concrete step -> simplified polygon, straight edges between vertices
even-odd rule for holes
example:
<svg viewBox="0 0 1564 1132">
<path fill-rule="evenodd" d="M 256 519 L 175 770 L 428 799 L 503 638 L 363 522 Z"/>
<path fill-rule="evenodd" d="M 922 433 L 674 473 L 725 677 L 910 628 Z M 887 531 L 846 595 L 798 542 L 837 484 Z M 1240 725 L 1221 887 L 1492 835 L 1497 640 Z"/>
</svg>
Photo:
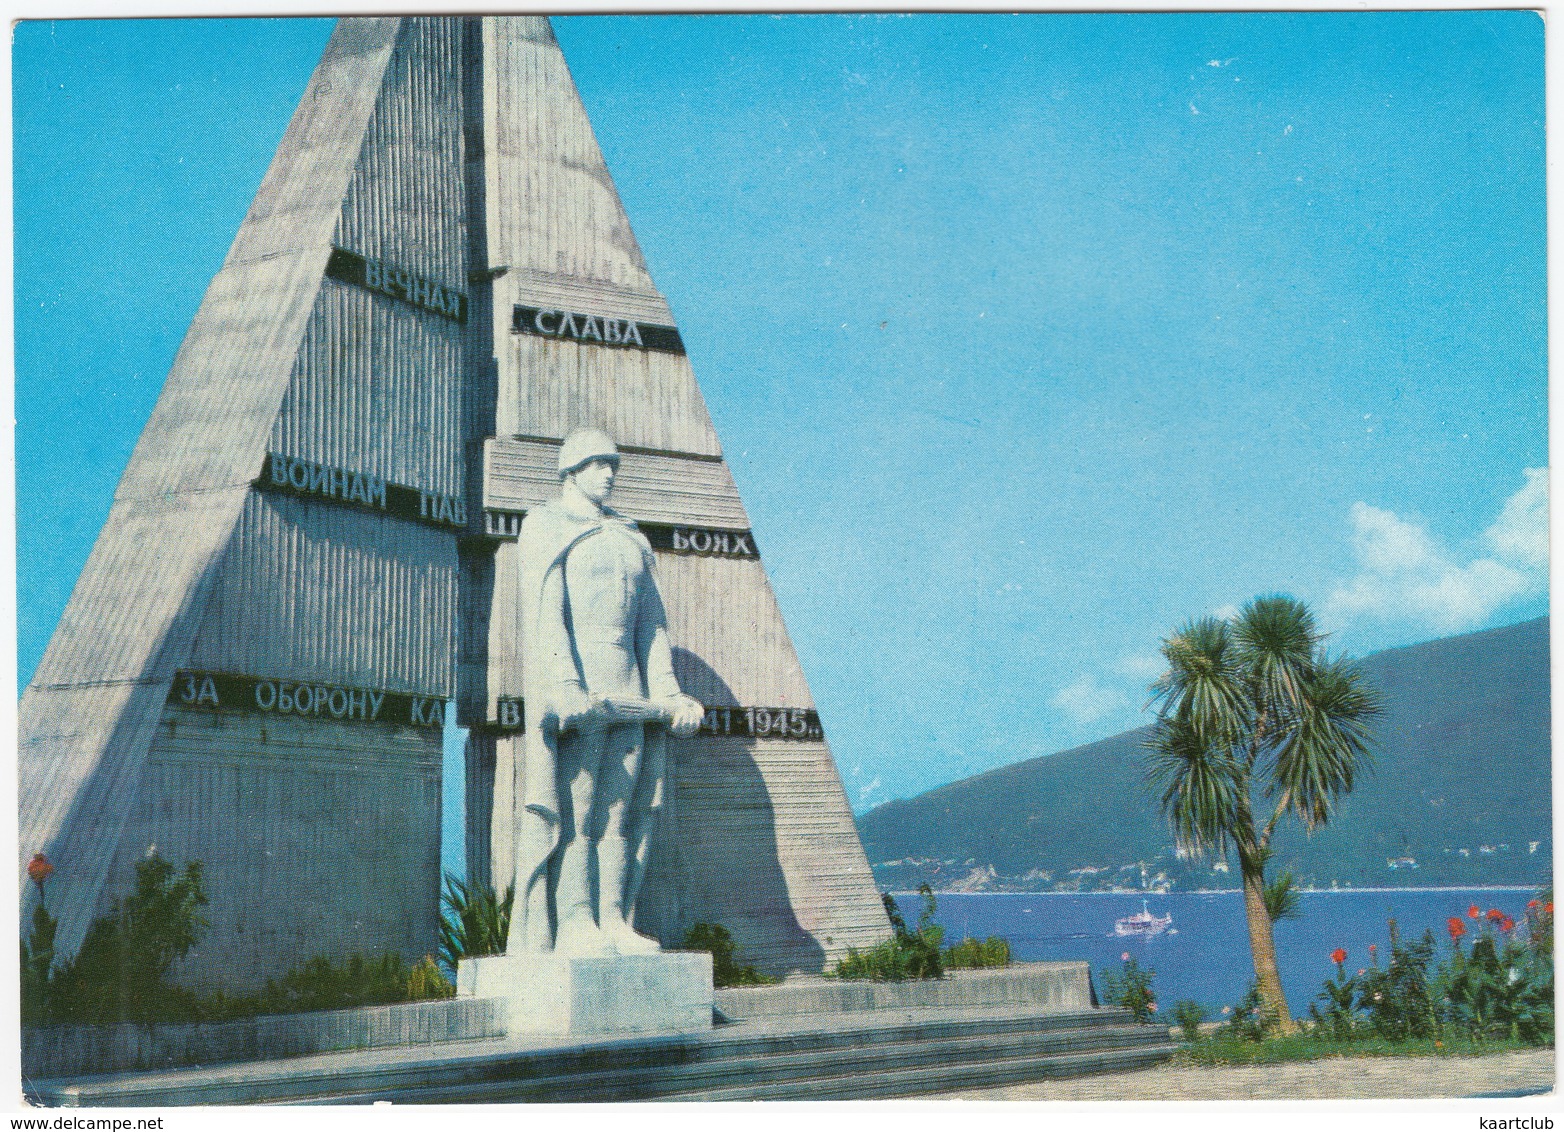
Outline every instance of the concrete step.
<svg viewBox="0 0 1564 1132">
<path fill-rule="evenodd" d="M 904 1095 L 1154 1064 L 1175 1049 L 1163 1028 L 1134 1025 L 1120 1009 L 1064 1013 L 1025 1011 L 887 1011 L 739 1023 L 699 1036 L 640 1037 L 609 1042 L 561 1042 L 542 1047 L 503 1042 L 474 1042 L 428 1051 L 327 1056 L 190 1070 L 35 1083 L 30 1091 L 40 1103 L 92 1106 L 269 1103 L 488 1103 L 512 1101 L 596 1101 L 649 1099 L 832 1098 Z"/>
<path fill-rule="evenodd" d="M 493 1103 L 524 1101 L 617 1101 L 643 1099 L 681 1099 L 690 1094 L 739 1089 L 761 1096 L 810 1096 L 819 1091 L 816 1082 L 878 1075 L 896 1069 L 909 1081 L 926 1076 L 938 1082 L 949 1069 L 965 1066 L 1035 1061 L 1054 1057 L 1112 1055 L 1168 1046 L 1165 1034 L 1152 1027 L 1120 1026 L 988 1034 L 975 1022 L 965 1032 L 937 1038 L 915 1037 L 899 1041 L 864 1040 L 851 1046 L 834 1043 L 816 1049 L 796 1040 L 776 1049 L 732 1049 L 714 1045 L 682 1051 L 687 1056 L 659 1064 L 581 1066 L 570 1071 L 541 1074 L 536 1066 L 488 1066 L 494 1073 L 481 1079 L 433 1080 L 421 1087 L 400 1081 L 393 1094 L 376 1088 L 350 1095 L 341 1091 L 334 1099 L 340 1102 L 391 1100 L 401 1103 Z M 1159 1051 L 1151 1060 L 1167 1056 Z"/>
<path fill-rule="evenodd" d="M 988 1066 L 1007 1066 L 1006 1080 L 1026 1078 L 1025 1067 L 1056 1063 L 1084 1065 L 1110 1060 L 1115 1068 L 1127 1054 L 1164 1045 L 1165 1038 L 1147 1042 L 1142 1036 L 1102 1031 L 1078 1033 L 1065 1031 L 1046 1035 L 1013 1035 L 1001 1040 L 979 1037 L 865 1046 L 856 1049 L 727 1060 L 656 1075 L 644 1081 L 610 1083 L 611 1095 L 585 1097 L 581 1099 L 834 1099 L 862 1095 L 899 1095 L 960 1087 L 969 1075 Z M 1158 1061 L 1166 1054 L 1134 1057 L 1136 1064 Z"/>
<path fill-rule="evenodd" d="M 967 1089 L 986 1088 L 1033 1081 L 1132 1071 L 1151 1067 L 1167 1059 L 1179 1046 L 1167 1041 L 1134 1047 L 1004 1059 L 970 1064 L 947 1065 L 931 1071 L 929 1067 L 890 1067 L 869 1072 L 829 1077 L 787 1080 L 770 1083 L 688 1092 L 664 1099 L 685 1101 L 792 1100 L 848 1100 L 905 1097 Z"/>
</svg>

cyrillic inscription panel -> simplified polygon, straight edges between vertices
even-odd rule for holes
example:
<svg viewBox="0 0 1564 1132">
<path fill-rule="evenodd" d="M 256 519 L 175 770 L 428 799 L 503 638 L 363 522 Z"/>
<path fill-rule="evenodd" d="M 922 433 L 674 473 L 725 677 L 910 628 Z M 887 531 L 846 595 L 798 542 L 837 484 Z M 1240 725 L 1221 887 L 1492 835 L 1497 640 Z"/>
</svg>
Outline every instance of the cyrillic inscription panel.
<svg viewBox="0 0 1564 1132">
<path fill-rule="evenodd" d="M 191 709 L 261 713 L 352 722 L 388 723 L 422 727 L 443 727 L 445 702 L 441 697 L 413 695 L 313 681 L 296 681 L 197 671 L 177 672 L 166 702 Z"/>
</svg>

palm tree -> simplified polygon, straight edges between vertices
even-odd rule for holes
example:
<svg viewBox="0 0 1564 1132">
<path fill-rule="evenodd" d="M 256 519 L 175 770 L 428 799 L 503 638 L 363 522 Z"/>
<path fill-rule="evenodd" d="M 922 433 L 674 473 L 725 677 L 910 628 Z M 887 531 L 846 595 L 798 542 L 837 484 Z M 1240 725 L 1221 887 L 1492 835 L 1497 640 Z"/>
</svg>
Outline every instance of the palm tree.
<svg viewBox="0 0 1564 1132">
<path fill-rule="evenodd" d="M 1369 764 L 1369 723 L 1381 708 L 1378 697 L 1352 660 L 1325 655 L 1312 614 L 1302 602 L 1285 595 L 1254 598 L 1232 619 L 1210 617 L 1188 622 L 1161 645 L 1169 670 L 1151 686 L 1158 716 L 1151 735 L 1148 777 L 1183 849 L 1200 854 L 1237 852 L 1255 972 L 1263 1006 L 1285 1035 L 1295 1032 L 1277 968 L 1265 873 L 1278 823 L 1290 813 L 1310 831 L 1327 823 L 1339 798 L 1348 793 Z"/>
</svg>

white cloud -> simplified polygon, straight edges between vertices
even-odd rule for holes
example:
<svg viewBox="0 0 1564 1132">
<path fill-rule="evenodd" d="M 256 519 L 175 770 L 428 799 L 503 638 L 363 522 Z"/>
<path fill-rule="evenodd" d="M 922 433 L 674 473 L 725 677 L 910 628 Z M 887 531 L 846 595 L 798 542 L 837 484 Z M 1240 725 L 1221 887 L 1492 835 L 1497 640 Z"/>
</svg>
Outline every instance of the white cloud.
<svg viewBox="0 0 1564 1132">
<path fill-rule="evenodd" d="M 1167 664 L 1163 656 L 1156 652 L 1134 654 L 1127 654 L 1121 657 L 1111 667 L 1115 673 L 1137 681 L 1148 683 L 1157 679 L 1167 670 Z"/>
<path fill-rule="evenodd" d="M 1525 469 L 1526 484 L 1506 501 L 1498 518 L 1485 534 L 1486 539 L 1500 558 L 1536 569 L 1546 569 L 1548 561 L 1549 518 L 1548 487 L 1548 469 Z"/>
<path fill-rule="evenodd" d="M 1421 524 L 1359 501 L 1350 509 L 1351 540 L 1359 572 L 1330 592 L 1321 609 L 1327 625 L 1340 626 L 1359 619 L 1406 620 L 1438 632 L 1457 632 L 1479 627 L 1508 602 L 1539 592 L 1546 583 L 1548 553 L 1547 469 L 1527 469 L 1525 484 L 1506 501 L 1497 518 L 1482 538 L 1493 553 L 1465 559 L 1439 543 Z"/>
<path fill-rule="evenodd" d="M 1069 716 L 1075 724 L 1082 725 L 1094 722 L 1114 712 L 1122 710 L 1130 706 L 1129 698 L 1120 690 L 1104 686 L 1092 675 L 1088 674 L 1059 690 L 1050 700 L 1051 705 Z"/>
<path fill-rule="evenodd" d="M 1231 621 L 1239 616 L 1241 611 L 1237 605 L 1229 603 L 1213 610 L 1210 615 L 1219 619 Z"/>
</svg>

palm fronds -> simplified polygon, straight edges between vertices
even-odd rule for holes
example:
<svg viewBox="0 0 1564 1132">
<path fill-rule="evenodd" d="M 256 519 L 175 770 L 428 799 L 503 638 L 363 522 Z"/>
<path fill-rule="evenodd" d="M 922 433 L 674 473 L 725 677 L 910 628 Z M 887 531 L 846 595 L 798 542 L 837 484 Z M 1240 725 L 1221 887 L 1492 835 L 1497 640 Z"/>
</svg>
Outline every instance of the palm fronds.
<svg viewBox="0 0 1564 1132">
<path fill-rule="evenodd" d="M 508 887 L 501 898 L 490 885 L 469 884 L 453 874 L 447 873 L 442 898 L 442 915 L 439 926 L 440 944 L 440 963 L 453 974 L 462 958 L 504 953 L 509 930 L 514 894 L 513 887 Z"/>
</svg>

